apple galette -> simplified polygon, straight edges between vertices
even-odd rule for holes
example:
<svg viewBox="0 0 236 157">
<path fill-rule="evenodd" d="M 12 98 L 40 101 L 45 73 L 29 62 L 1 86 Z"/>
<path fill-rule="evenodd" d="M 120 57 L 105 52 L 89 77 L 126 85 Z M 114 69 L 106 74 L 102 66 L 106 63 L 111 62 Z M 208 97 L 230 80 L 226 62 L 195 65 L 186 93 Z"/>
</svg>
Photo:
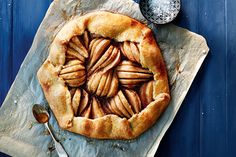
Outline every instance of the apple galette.
<svg viewBox="0 0 236 157">
<path fill-rule="evenodd" d="M 145 25 L 132 18 L 119 14 L 102 11 L 98 11 L 74 18 L 67 23 L 56 35 L 50 47 L 49 56 L 40 68 L 37 74 L 45 96 L 57 120 L 60 127 L 69 131 L 94 138 L 103 139 L 132 139 L 140 135 L 154 124 L 168 105 L 170 99 L 167 75 L 166 69 L 159 49 L 151 30 Z"/>
</svg>

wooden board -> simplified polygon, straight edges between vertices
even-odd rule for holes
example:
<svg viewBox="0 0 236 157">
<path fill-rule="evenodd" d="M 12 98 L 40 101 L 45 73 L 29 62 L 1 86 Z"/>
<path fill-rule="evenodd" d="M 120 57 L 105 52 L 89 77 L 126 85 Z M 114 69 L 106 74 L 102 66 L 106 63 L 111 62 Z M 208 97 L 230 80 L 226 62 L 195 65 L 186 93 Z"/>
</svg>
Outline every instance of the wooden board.
<svg viewBox="0 0 236 157">
<path fill-rule="evenodd" d="M 236 151 L 236 94 L 236 69 L 236 9 L 236 0 L 181 0 L 181 11 L 174 23 L 180 26 L 202 35 L 207 39 L 210 48 L 210 52 L 192 85 L 190 90 L 177 115 L 174 121 L 164 137 L 156 154 L 157 157 L 235 157 Z M 15 77 L 22 62 L 32 43 L 33 39 L 38 27 L 42 20 L 49 5 L 52 0 L 0 0 L 0 68 L 0 103 L 1 105 Z M 8 156 L 1 153 L 0 156 Z"/>
</svg>

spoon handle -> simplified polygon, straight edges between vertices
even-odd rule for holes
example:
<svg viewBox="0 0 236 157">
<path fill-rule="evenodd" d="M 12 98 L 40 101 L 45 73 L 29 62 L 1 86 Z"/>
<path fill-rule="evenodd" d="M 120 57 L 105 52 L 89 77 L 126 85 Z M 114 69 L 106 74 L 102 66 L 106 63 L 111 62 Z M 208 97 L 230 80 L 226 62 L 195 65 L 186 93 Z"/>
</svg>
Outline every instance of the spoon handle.
<svg viewBox="0 0 236 157">
<path fill-rule="evenodd" d="M 61 144 L 56 140 L 50 129 L 47 122 L 46 124 L 45 122 L 45 126 L 48 130 L 54 142 L 56 150 L 59 156 L 60 157 L 68 157 L 68 156 Z"/>
</svg>

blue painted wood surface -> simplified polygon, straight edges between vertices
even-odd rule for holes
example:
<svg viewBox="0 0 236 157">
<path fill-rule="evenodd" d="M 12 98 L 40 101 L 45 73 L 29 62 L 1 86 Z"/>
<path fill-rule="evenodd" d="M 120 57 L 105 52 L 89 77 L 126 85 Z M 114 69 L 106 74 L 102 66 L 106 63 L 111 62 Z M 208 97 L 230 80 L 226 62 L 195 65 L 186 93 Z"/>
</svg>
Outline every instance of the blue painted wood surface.
<svg viewBox="0 0 236 157">
<path fill-rule="evenodd" d="M 174 23 L 204 36 L 207 40 L 210 48 L 210 52 L 192 85 L 190 90 L 177 115 L 174 121 L 164 137 L 156 154 L 157 157 L 235 157 L 236 151 L 236 91 L 236 75 L 235 71 L 236 67 L 236 0 L 181 0 L 181 11 Z M 31 45 L 37 29 L 51 1 L 52 0 L 0 0 L 0 70 L 0 103 L 1 105 L 10 87 L 25 56 Z M 0 156 L 7 156 L 1 153 Z"/>
</svg>

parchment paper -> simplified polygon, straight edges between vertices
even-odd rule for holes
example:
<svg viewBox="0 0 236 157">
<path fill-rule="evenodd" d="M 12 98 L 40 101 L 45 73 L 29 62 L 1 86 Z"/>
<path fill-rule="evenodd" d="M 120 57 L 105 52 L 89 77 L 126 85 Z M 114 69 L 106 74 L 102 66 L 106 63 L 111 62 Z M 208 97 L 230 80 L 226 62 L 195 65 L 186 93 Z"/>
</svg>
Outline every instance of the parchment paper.
<svg viewBox="0 0 236 157">
<path fill-rule="evenodd" d="M 114 12 L 118 12 L 132 17 L 144 22 L 146 22 L 139 10 L 138 4 L 130 0 L 54 0 L 49 8 L 45 17 L 38 30 L 31 48 L 28 53 L 6 98 L 0 110 L 0 151 L 13 156 L 20 156 L 25 157 L 30 156 L 57 156 L 53 146 L 51 138 L 43 125 L 37 123 L 32 114 L 31 110 L 34 103 L 44 104 L 48 106 L 40 86 L 36 77 L 36 73 L 48 54 L 48 49 L 55 35 L 68 20 L 74 16 L 97 10 L 108 10 Z M 161 48 L 167 68 L 170 82 L 172 99 L 167 109 L 154 126 L 138 138 L 133 140 L 124 141 L 118 140 L 98 140 L 87 138 L 83 136 L 64 131 L 59 128 L 53 114 L 50 120 L 50 124 L 57 139 L 59 139 L 70 157 L 79 156 L 87 157 L 92 156 L 112 156 L 116 157 L 131 156 L 135 157 L 142 156 L 154 156 L 155 153 L 161 140 L 174 118 L 195 76 L 208 52 L 208 48 L 204 38 L 185 29 L 180 28 L 171 24 L 157 27 L 151 24 L 150 26 L 154 31 L 158 42 Z"/>
</svg>

